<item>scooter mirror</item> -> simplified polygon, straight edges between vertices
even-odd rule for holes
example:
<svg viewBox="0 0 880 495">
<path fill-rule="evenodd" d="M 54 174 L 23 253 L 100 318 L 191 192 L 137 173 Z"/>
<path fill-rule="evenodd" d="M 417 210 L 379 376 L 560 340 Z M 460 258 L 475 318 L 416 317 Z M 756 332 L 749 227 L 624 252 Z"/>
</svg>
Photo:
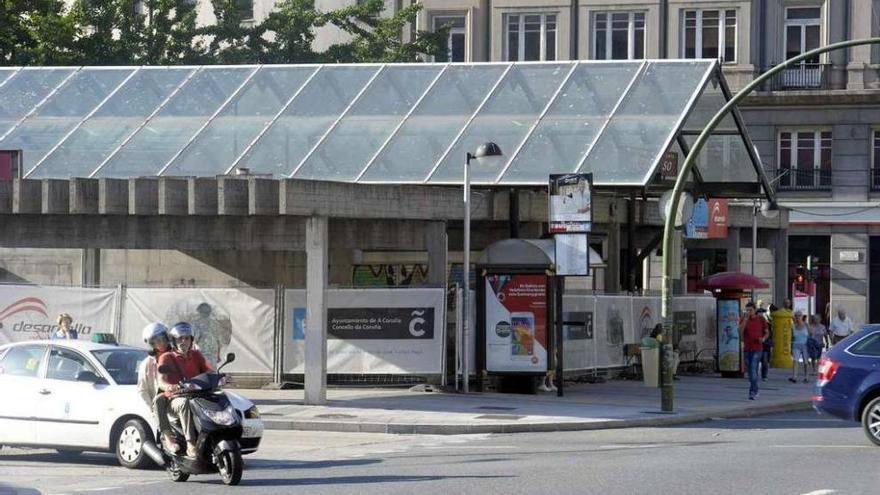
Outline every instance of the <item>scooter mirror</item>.
<svg viewBox="0 0 880 495">
<path fill-rule="evenodd" d="M 235 354 L 230 352 L 231 353 L 227 353 L 226 357 L 225 364 L 228 364 L 234 361 L 235 359 Z"/>
</svg>

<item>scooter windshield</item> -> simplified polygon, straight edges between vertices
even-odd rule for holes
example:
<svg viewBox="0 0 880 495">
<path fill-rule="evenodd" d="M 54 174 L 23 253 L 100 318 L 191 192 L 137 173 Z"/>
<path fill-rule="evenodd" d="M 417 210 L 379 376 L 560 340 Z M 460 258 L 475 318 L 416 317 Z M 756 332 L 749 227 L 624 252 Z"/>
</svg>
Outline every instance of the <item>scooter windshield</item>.
<svg viewBox="0 0 880 495">
<path fill-rule="evenodd" d="M 213 371 L 209 372 L 203 373 L 185 381 L 194 387 L 200 390 L 210 390 L 218 388 L 222 375 Z"/>
</svg>

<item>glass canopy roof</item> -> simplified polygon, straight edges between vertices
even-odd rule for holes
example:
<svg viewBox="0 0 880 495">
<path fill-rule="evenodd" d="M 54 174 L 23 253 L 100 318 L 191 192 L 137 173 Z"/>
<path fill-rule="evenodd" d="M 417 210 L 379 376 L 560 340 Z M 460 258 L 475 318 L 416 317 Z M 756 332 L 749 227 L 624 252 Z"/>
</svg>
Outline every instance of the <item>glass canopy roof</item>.
<svg viewBox="0 0 880 495">
<path fill-rule="evenodd" d="M 370 183 L 460 184 L 466 153 L 487 140 L 498 143 L 505 156 L 494 169 L 472 168 L 472 182 L 487 185 L 546 185 L 549 173 L 593 172 L 595 185 L 643 186 L 652 180 L 663 153 L 688 147 L 696 131 L 727 101 L 718 64 L 710 60 L 654 60 L 646 61 L 577 61 L 538 63 L 132 67 L 0 68 L 0 149 L 23 149 L 26 178 L 181 176 L 216 176 L 247 167 L 251 173 L 304 179 Z M 709 142 L 697 165 L 704 181 L 767 182 L 750 151 L 748 136 L 729 116 Z"/>
</svg>

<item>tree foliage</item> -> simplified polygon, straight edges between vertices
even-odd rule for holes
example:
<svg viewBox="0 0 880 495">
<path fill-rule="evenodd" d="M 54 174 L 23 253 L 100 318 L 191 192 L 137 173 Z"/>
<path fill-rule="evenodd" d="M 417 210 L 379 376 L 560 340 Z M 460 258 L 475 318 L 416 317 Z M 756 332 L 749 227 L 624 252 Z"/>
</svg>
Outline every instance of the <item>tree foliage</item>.
<svg viewBox="0 0 880 495">
<path fill-rule="evenodd" d="M 136 65 L 362 62 L 416 62 L 436 53 L 444 47 L 445 31 L 408 33 L 422 5 L 416 4 L 385 16 L 383 0 L 369 0 L 334 11 L 323 12 L 316 9 L 314 0 L 279 0 L 273 11 L 260 22 L 252 21 L 244 0 L 212 0 L 204 6 L 211 9 L 215 22 L 205 25 L 198 25 L 199 2 L 192 0 L 75 0 L 66 7 L 64 0 L 0 0 L 0 65 Z M 314 50 L 316 30 L 333 25 L 347 36 L 321 53 Z"/>
</svg>

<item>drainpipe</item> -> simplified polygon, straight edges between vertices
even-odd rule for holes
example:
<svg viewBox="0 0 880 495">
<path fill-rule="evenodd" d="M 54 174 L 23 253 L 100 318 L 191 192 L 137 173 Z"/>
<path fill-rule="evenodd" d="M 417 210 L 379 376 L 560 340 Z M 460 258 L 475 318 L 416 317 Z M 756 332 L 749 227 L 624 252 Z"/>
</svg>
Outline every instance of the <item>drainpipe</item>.
<svg viewBox="0 0 880 495">
<path fill-rule="evenodd" d="M 572 27 L 571 32 L 570 55 L 570 60 L 579 60 L 579 6 L 579 0 L 572 0 L 571 11 Z"/>
<path fill-rule="evenodd" d="M 661 0 L 659 8 L 660 24 L 660 31 L 659 35 L 660 37 L 658 46 L 659 50 L 659 58 L 664 59 L 668 58 L 668 34 L 669 12 L 668 0 Z"/>
<path fill-rule="evenodd" d="M 486 61 L 492 61 L 492 34 L 491 30 L 492 26 L 492 0 L 486 0 L 486 13 L 485 30 L 486 52 Z"/>
<path fill-rule="evenodd" d="M 762 72 L 766 67 L 767 43 L 766 28 L 767 8 L 767 4 L 766 0 L 759 0 L 758 11 L 758 26 L 759 38 L 758 43 L 759 47 L 758 54 L 758 58 L 759 68 L 758 73 Z"/>
</svg>

